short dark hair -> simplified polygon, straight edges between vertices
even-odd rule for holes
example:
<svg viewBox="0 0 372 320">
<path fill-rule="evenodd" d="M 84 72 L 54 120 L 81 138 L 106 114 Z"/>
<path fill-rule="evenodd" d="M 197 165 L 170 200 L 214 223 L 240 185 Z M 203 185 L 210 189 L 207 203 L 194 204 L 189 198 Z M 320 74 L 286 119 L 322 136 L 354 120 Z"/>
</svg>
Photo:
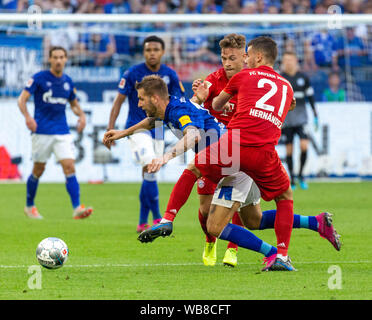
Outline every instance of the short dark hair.
<svg viewBox="0 0 372 320">
<path fill-rule="evenodd" d="M 265 36 L 260 36 L 258 37 L 253 39 L 249 42 L 247 47 L 251 46 L 255 51 L 259 51 L 263 53 L 265 57 L 270 63 L 274 64 L 278 54 L 277 44 L 276 43 L 272 38 Z"/>
<path fill-rule="evenodd" d="M 143 50 L 144 48 L 146 43 L 151 42 L 157 42 L 161 44 L 163 50 L 165 50 L 165 44 L 163 40 L 163 39 L 160 38 L 154 35 L 153 35 L 146 37 L 143 42 Z"/>
<path fill-rule="evenodd" d="M 339 72 L 335 71 L 331 71 L 328 75 L 328 78 L 335 76 L 336 76 L 340 79 L 341 78 Z"/>
<path fill-rule="evenodd" d="M 67 56 L 67 51 L 64 47 L 60 46 L 52 46 L 49 50 L 49 58 L 51 57 L 53 52 L 58 50 L 62 50 L 65 54 L 66 58 Z"/>
<path fill-rule="evenodd" d="M 146 95 L 147 96 L 151 96 L 155 94 L 157 94 L 162 97 L 166 99 L 169 95 L 168 93 L 168 89 L 167 85 L 162 78 L 157 75 L 148 75 L 143 78 L 141 82 L 138 82 L 135 86 L 136 90 L 143 89 Z"/>
<path fill-rule="evenodd" d="M 244 48 L 245 50 L 246 40 L 246 39 L 244 35 L 236 34 L 237 33 L 233 33 L 225 36 L 219 43 L 221 49 L 230 48 L 236 48 L 240 49 Z"/>
</svg>

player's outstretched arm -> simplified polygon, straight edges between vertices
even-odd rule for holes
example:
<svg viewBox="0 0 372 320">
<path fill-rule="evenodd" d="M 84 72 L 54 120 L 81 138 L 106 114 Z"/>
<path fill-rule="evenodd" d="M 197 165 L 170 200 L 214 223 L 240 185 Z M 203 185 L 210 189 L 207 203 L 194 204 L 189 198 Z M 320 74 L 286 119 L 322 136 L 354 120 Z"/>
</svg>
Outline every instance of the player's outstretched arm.
<svg viewBox="0 0 372 320">
<path fill-rule="evenodd" d="M 212 106 L 214 110 L 218 111 L 222 111 L 224 107 L 231 98 L 231 96 L 230 94 L 225 92 L 226 91 L 221 91 L 219 95 L 213 99 Z"/>
<path fill-rule="evenodd" d="M 188 150 L 192 148 L 200 141 L 201 137 L 199 130 L 193 126 L 188 126 L 183 130 L 184 135 L 169 152 L 165 153 L 162 157 L 153 159 L 151 163 L 147 165 L 147 169 L 148 173 L 154 173 L 159 171 L 161 167 L 168 163 L 172 159 L 184 153 Z"/>
<path fill-rule="evenodd" d="M 30 131 L 35 132 L 37 127 L 36 121 L 35 120 L 29 113 L 27 109 L 27 102 L 29 99 L 31 95 L 27 90 L 23 90 L 20 95 L 18 99 L 18 106 L 21 112 L 25 118 L 26 125 Z"/>
<path fill-rule="evenodd" d="M 113 142 L 114 141 L 131 135 L 138 131 L 143 130 L 150 130 L 154 128 L 156 122 L 156 118 L 152 117 L 147 117 L 138 123 L 124 130 L 109 130 L 104 134 L 103 143 L 109 150 Z"/>
<path fill-rule="evenodd" d="M 86 125 L 86 117 L 84 112 L 80 106 L 79 102 L 78 102 L 77 98 L 71 101 L 70 100 L 70 105 L 73 112 L 73 113 L 79 117 L 77 127 L 77 132 L 80 133 L 83 131 Z"/>
</svg>

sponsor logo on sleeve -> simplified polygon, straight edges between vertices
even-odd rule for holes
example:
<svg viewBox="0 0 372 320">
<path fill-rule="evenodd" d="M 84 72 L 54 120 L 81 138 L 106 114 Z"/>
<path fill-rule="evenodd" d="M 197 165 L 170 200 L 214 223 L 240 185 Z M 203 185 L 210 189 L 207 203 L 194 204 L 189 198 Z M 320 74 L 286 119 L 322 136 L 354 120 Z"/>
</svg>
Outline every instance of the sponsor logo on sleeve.
<svg viewBox="0 0 372 320">
<path fill-rule="evenodd" d="M 191 120 L 189 116 L 187 115 L 185 115 L 179 118 L 179 122 L 180 122 L 182 127 L 189 123 L 191 123 Z"/>
<path fill-rule="evenodd" d="M 26 86 L 28 88 L 30 88 L 32 85 L 34 81 L 34 80 L 35 79 L 31 78 L 27 81 Z"/>
<path fill-rule="evenodd" d="M 184 93 L 185 91 L 184 87 L 181 81 L 179 81 L 179 85 L 182 92 Z"/>
<path fill-rule="evenodd" d="M 125 87 L 126 79 L 125 78 L 121 78 L 119 85 L 119 88 L 122 89 Z"/>
</svg>

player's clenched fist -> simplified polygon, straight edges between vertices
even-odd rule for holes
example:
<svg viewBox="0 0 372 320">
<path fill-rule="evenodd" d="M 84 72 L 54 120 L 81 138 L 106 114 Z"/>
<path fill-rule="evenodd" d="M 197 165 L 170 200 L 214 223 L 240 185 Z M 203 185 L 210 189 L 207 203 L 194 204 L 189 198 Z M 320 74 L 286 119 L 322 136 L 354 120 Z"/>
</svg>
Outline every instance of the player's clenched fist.
<svg viewBox="0 0 372 320">
<path fill-rule="evenodd" d="M 168 163 L 169 160 L 172 159 L 172 156 L 168 154 L 164 154 L 164 156 L 157 158 L 153 159 L 151 163 L 147 165 L 147 172 L 150 173 L 154 173 L 158 172 L 161 168 L 163 166 Z"/>
<path fill-rule="evenodd" d="M 209 94 L 209 88 L 207 83 L 205 82 L 204 82 L 200 84 L 199 85 L 194 92 L 199 101 L 201 101 L 203 103 L 207 98 Z"/>
<path fill-rule="evenodd" d="M 83 131 L 86 125 L 86 119 L 85 114 L 83 114 L 79 117 L 77 127 L 77 132 L 80 133 Z"/>
<path fill-rule="evenodd" d="M 126 131 L 127 130 L 108 130 L 104 135 L 103 139 L 103 143 L 109 150 L 114 141 L 122 138 L 126 136 L 127 136 Z"/>
<path fill-rule="evenodd" d="M 34 118 L 30 117 L 27 117 L 26 120 L 26 125 L 31 132 L 35 132 L 37 128 L 37 124 Z"/>
<path fill-rule="evenodd" d="M 290 111 L 294 110 L 296 106 L 296 98 L 293 97 L 289 110 Z"/>
</svg>

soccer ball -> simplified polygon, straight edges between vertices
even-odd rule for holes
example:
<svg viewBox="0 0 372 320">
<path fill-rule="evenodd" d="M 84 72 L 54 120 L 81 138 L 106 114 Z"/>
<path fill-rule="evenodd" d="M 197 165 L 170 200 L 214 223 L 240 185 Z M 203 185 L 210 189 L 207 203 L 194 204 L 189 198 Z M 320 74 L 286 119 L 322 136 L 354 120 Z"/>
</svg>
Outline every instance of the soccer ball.
<svg viewBox="0 0 372 320">
<path fill-rule="evenodd" d="M 37 247 L 36 252 L 36 256 L 38 261 L 40 265 L 48 269 L 56 269 L 62 267 L 67 260 L 69 254 L 69 250 L 65 242 L 58 238 L 52 237 L 48 237 L 40 242 Z"/>
</svg>

